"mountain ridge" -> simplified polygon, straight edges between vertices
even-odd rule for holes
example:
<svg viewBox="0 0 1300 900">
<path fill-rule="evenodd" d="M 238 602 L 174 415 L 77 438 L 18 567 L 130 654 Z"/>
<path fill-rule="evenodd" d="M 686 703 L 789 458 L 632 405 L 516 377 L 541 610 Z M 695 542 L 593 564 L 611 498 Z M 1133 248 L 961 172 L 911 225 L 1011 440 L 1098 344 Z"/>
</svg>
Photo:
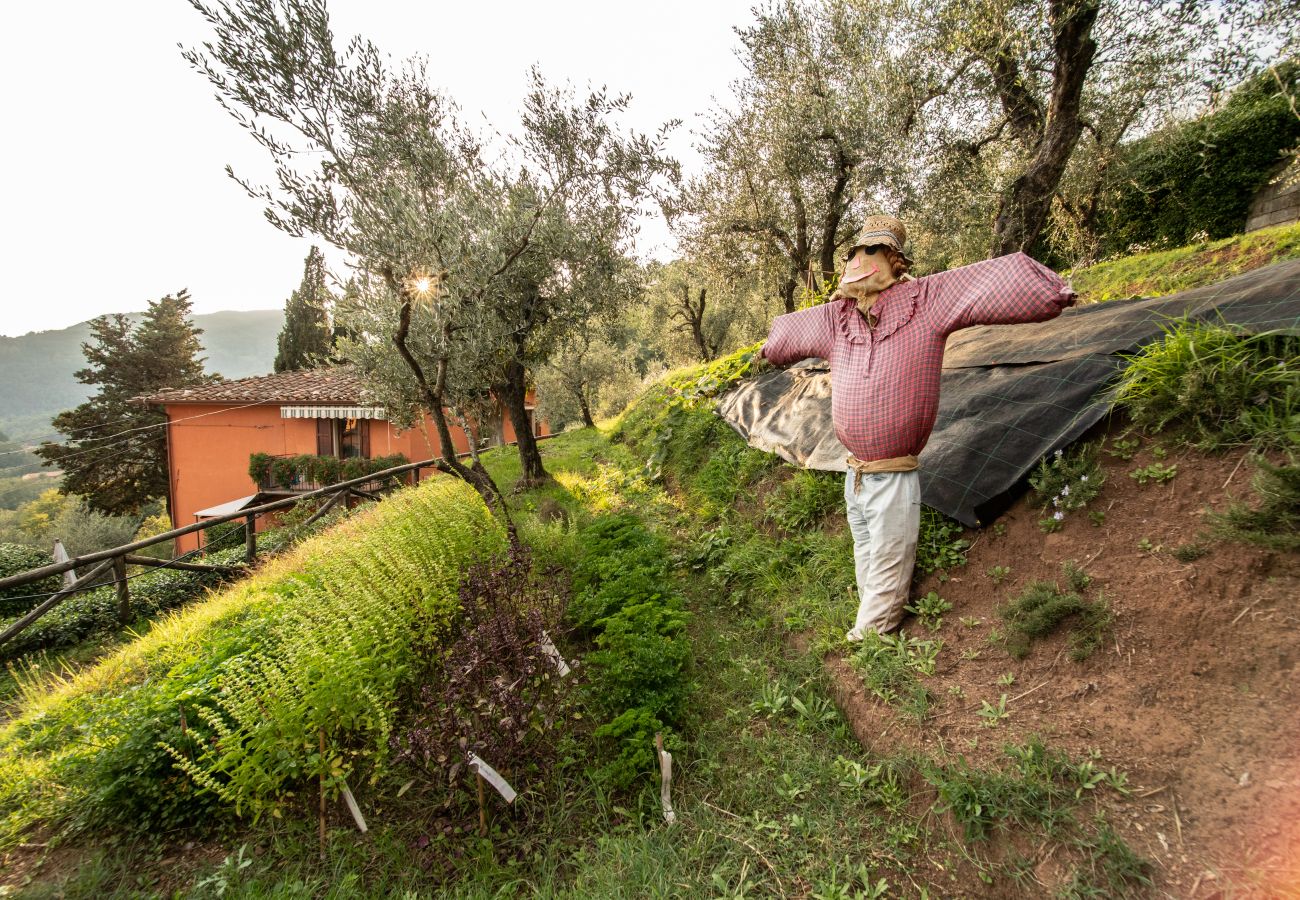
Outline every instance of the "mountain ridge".
<svg viewBox="0 0 1300 900">
<path fill-rule="evenodd" d="M 33 441 L 55 436 L 48 423 L 53 416 L 84 401 L 93 391 L 92 386 L 79 383 L 74 374 L 86 364 L 80 345 L 90 338 L 90 320 L 61 329 L 31 332 L 17 337 L 0 336 L 0 384 L 5 388 L 0 403 L 0 430 L 15 440 Z M 276 339 L 283 323 L 283 310 L 225 310 L 193 315 L 190 320 L 204 332 L 199 337 L 204 349 L 205 370 L 230 379 L 271 372 L 276 349 Z M 134 321 L 141 313 L 128 313 Z"/>
</svg>

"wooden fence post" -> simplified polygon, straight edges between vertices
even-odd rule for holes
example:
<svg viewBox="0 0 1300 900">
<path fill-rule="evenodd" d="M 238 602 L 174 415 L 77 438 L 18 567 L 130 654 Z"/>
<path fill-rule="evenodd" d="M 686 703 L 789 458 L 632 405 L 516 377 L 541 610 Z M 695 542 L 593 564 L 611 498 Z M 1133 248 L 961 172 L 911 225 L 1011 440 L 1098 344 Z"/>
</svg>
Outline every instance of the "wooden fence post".
<svg viewBox="0 0 1300 900">
<path fill-rule="evenodd" d="M 246 546 L 245 559 L 247 564 L 252 565 L 256 558 L 257 552 L 255 522 L 256 520 L 256 515 L 250 515 L 245 518 Z"/>
<path fill-rule="evenodd" d="M 118 556 L 113 558 L 113 567 L 117 593 L 118 617 L 120 623 L 124 625 L 129 623 L 132 619 L 129 592 L 129 585 L 127 580 L 125 556 Z"/>
</svg>

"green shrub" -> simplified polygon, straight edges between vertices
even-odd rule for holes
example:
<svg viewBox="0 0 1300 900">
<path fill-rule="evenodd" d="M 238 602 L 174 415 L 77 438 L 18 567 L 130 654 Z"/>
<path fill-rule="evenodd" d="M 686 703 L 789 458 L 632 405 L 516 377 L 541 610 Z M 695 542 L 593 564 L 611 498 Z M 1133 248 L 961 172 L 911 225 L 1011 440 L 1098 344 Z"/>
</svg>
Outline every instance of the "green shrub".
<svg viewBox="0 0 1300 900">
<path fill-rule="evenodd" d="M 271 474 L 272 464 L 274 458 L 271 454 L 263 452 L 250 453 L 248 475 L 255 485 L 260 485 L 269 480 Z"/>
<path fill-rule="evenodd" d="M 1275 68 L 1287 89 L 1280 92 L 1273 74 L 1267 71 L 1240 86 L 1220 109 L 1203 117 L 1160 131 L 1131 145 L 1113 175 L 1118 189 L 1102 217 L 1101 234 L 1107 235 L 1107 253 L 1120 252 L 1135 244 L 1187 244 L 1200 232 L 1215 240 L 1243 230 L 1252 199 L 1276 170 L 1285 152 L 1295 147 L 1300 135 L 1300 122 L 1288 102 L 1288 94 L 1294 95 L 1300 64 L 1292 60 Z"/>
<path fill-rule="evenodd" d="M 282 557 L 269 561 L 252 577 L 159 623 L 141 638 L 26 705 L 0 732 L 0 841 L 8 841 L 41 817 L 156 831 L 208 820 L 221 808 L 279 816 L 296 804 L 295 794 L 322 774 L 335 792 L 345 781 L 354 788 L 383 772 L 398 689 L 409 667 L 413 639 L 433 643 L 454 612 L 462 567 L 505 548 L 504 534 L 472 489 L 457 480 L 438 478 L 392 497 Z M 319 755 L 320 733 L 325 732 L 327 753 Z M 415 622 L 429 623 L 416 635 Z"/>
<path fill-rule="evenodd" d="M 1179 428 L 1188 439 L 1207 449 L 1248 444 L 1261 448 L 1296 446 L 1300 441 L 1300 336 L 1283 333 L 1247 334 L 1228 326 L 1181 321 L 1167 328 L 1163 340 L 1150 344 L 1130 360 L 1118 383 L 1115 401 L 1139 427 L 1152 431 Z"/>
<path fill-rule="evenodd" d="M 59 590 L 62 584 L 62 577 L 55 575 L 36 581 L 0 590 L 0 616 L 16 616 L 24 614 L 43 600 L 46 596 Z M 7 577 L 51 564 L 53 560 L 50 555 L 24 545 L 9 543 L 0 543 L 0 578 Z"/>
</svg>

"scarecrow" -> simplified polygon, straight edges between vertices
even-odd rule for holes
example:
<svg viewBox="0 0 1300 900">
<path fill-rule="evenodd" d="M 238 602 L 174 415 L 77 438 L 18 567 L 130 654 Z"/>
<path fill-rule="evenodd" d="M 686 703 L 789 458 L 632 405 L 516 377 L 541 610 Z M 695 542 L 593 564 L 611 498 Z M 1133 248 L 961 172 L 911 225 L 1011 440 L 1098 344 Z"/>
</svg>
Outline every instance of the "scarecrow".
<svg viewBox="0 0 1300 900">
<path fill-rule="evenodd" d="M 920 493 L 917 458 L 929 438 L 938 410 L 941 367 L 946 338 L 954 331 L 971 326 L 1045 321 L 1074 303 L 1076 294 L 1062 278 L 1021 252 L 914 280 L 908 273 L 913 261 L 905 254 L 905 224 L 892 216 L 869 216 L 848 254 L 838 289 L 827 303 L 776 317 L 760 356 L 780 368 L 813 356 L 830 363 L 832 417 L 837 436 L 847 450 L 845 493 L 848 523 L 853 537 L 859 606 L 847 641 L 860 642 L 868 631 L 885 633 L 899 626 L 910 588 L 920 525 Z"/>
</svg>

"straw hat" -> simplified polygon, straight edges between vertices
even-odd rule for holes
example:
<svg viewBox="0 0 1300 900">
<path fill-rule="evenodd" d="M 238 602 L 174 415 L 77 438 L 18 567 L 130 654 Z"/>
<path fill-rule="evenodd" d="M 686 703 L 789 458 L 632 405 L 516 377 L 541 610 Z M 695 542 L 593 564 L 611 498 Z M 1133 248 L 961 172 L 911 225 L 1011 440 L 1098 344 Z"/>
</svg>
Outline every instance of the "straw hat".
<svg viewBox="0 0 1300 900">
<path fill-rule="evenodd" d="M 888 246 L 900 253 L 910 267 L 914 262 L 904 251 L 907 235 L 906 227 L 902 221 L 894 217 L 886 215 L 873 215 L 866 218 L 856 240 L 847 251 L 846 259 L 851 258 L 860 247 L 881 246 Z"/>
</svg>

